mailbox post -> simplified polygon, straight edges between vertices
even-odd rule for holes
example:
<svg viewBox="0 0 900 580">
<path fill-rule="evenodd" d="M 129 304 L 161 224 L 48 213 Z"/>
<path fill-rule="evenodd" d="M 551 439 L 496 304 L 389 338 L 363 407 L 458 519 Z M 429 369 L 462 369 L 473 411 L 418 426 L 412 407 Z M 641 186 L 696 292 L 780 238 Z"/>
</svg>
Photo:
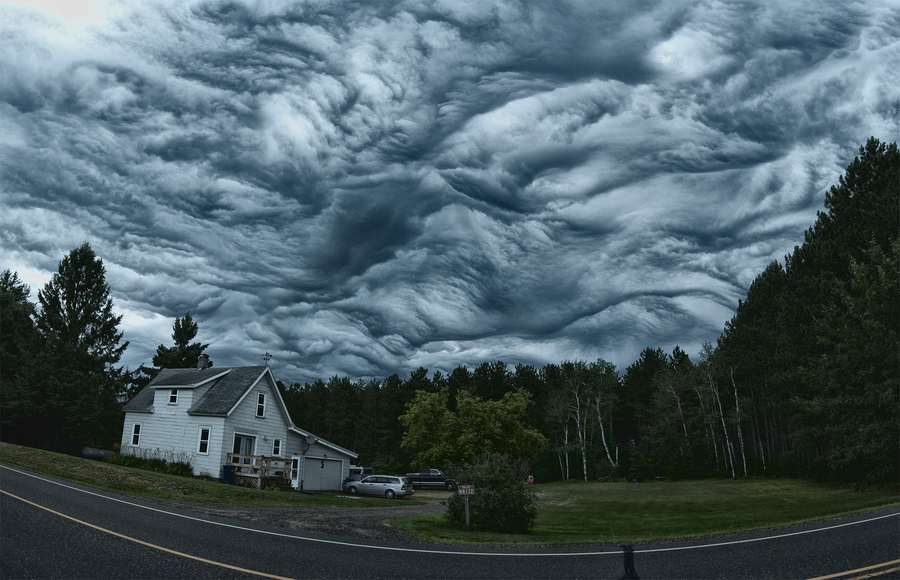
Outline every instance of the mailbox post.
<svg viewBox="0 0 900 580">
<path fill-rule="evenodd" d="M 474 494 L 474 485 L 459 485 L 457 489 L 458 489 L 458 494 L 464 496 L 465 504 L 465 520 L 466 526 L 468 529 L 470 520 L 469 515 L 469 496 Z"/>
</svg>

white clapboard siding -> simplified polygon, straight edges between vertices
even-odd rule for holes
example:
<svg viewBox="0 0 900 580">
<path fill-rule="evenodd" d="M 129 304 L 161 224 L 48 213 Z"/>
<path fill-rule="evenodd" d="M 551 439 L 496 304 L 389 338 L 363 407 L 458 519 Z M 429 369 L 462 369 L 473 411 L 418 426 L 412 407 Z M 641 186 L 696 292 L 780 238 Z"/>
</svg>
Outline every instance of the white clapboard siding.
<svg viewBox="0 0 900 580">
<path fill-rule="evenodd" d="M 223 464 L 227 458 L 227 453 L 233 450 L 234 438 L 235 434 L 256 437 L 254 455 L 271 455 L 274 438 L 282 439 L 282 451 L 281 456 L 285 457 L 288 428 L 291 424 L 289 419 L 285 416 L 282 406 L 277 398 L 276 385 L 272 383 L 270 376 L 267 372 L 249 391 L 242 399 L 228 417 L 225 441 L 223 448 Z M 266 393 L 266 407 L 265 418 L 256 417 L 258 396 L 260 392 Z"/>
<path fill-rule="evenodd" d="M 281 451 L 279 456 L 288 459 L 295 455 L 300 458 L 300 479 L 305 465 L 304 457 L 320 458 L 316 466 L 321 469 L 322 459 L 336 462 L 328 464 L 329 469 L 317 473 L 316 485 L 324 489 L 339 489 L 356 455 L 323 441 L 307 446 L 304 436 L 289 429 L 293 426 L 268 368 L 256 378 L 256 383 L 247 385 L 247 390 L 227 415 L 190 415 L 186 412 L 202 398 L 216 382 L 209 382 L 195 389 L 178 389 L 177 403 L 169 404 L 172 387 L 161 387 L 154 390 L 152 412 L 127 411 L 122 433 L 122 448 L 131 446 L 134 422 L 142 424 L 139 447 L 163 459 L 191 459 L 195 475 L 206 473 L 222 479 L 228 453 L 233 451 L 236 434 L 254 438 L 255 444 L 251 454 L 273 456 L 274 439 L 281 439 Z M 202 426 L 210 427 L 208 455 L 199 454 L 199 434 Z M 266 408 L 264 417 L 257 417 L 258 394 L 266 392 Z"/>
</svg>

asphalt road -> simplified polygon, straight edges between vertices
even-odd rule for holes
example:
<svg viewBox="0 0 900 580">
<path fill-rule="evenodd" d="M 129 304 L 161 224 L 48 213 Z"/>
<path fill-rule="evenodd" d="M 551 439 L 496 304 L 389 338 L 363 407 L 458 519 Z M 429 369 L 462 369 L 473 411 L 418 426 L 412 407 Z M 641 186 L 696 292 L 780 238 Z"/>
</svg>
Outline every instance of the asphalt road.
<svg viewBox="0 0 900 580">
<path fill-rule="evenodd" d="M 302 578 L 402 578 L 431 579 L 456 578 L 584 578 L 619 579 L 625 574 L 623 553 L 618 546 L 590 546 L 542 548 L 454 547 L 424 543 L 360 543 L 341 538 L 232 521 L 165 507 L 146 500 L 72 484 L 0 464 L 0 578 L 248 578 L 271 577 Z M 897 507 L 814 524 L 769 531 L 690 541 L 635 545 L 634 568 L 640 578 L 812 578 L 832 575 L 836 578 L 900 578 L 900 554 L 900 519 Z"/>
</svg>

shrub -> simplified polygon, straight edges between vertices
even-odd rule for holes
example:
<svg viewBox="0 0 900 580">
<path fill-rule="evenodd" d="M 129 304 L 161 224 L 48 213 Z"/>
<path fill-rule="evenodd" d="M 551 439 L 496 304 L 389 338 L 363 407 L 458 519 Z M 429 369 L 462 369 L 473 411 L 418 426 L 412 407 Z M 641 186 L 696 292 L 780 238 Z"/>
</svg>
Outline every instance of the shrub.
<svg viewBox="0 0 900 580">
<path fill-rule="evenodd" d="M 475 486 L 475 495 L 469 496 L 470 525 L 471 529 L 506 533 L 527 533 L 533 526 L 537 515 L 536 500 L 536 492 L 533 485 L 525 485 L 517 468 L 521 466 L 504 455 L 496 454 L 477 458 L 474 462 L 453 467 L 451 472 L 456 474 L 457 483 Z M 445 517 L 452 527 L 465 528 L 465 498 L 455 493 L 444 504 L 448 507 Z"/>
<path fill-rule="evenodd" d="M 174 475 L 189 477 L 193 477 L 193 469 L 190 463 L 186 461 L 178 461 L 174 462 L 167 462 L 165 468 L 165 472 Z"/>
</svg>

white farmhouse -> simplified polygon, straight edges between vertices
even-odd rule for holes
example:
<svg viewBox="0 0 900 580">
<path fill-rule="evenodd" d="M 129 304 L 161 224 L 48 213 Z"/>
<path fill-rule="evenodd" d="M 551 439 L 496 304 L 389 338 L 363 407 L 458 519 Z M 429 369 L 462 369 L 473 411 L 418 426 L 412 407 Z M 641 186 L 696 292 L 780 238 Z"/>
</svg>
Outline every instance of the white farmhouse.
<svg viewBox="0 0 900 580">
<path fill-rule="evenodd" d="M 208 368 L 208 357 L 201 355 L 197 368 L 181 369 L 164 369 L 123 408 L 126 413 L 122 439 L 123 452 L 189 459 L 196 475 L 207 473 L 221 479 L 225 477 L 225 467 L 229 453 L 289 459 L 291 486 L 305 490 L 339 490 L 358 454 L 319 438 L 293 424 L 269 366 Z"/>
</svg>

